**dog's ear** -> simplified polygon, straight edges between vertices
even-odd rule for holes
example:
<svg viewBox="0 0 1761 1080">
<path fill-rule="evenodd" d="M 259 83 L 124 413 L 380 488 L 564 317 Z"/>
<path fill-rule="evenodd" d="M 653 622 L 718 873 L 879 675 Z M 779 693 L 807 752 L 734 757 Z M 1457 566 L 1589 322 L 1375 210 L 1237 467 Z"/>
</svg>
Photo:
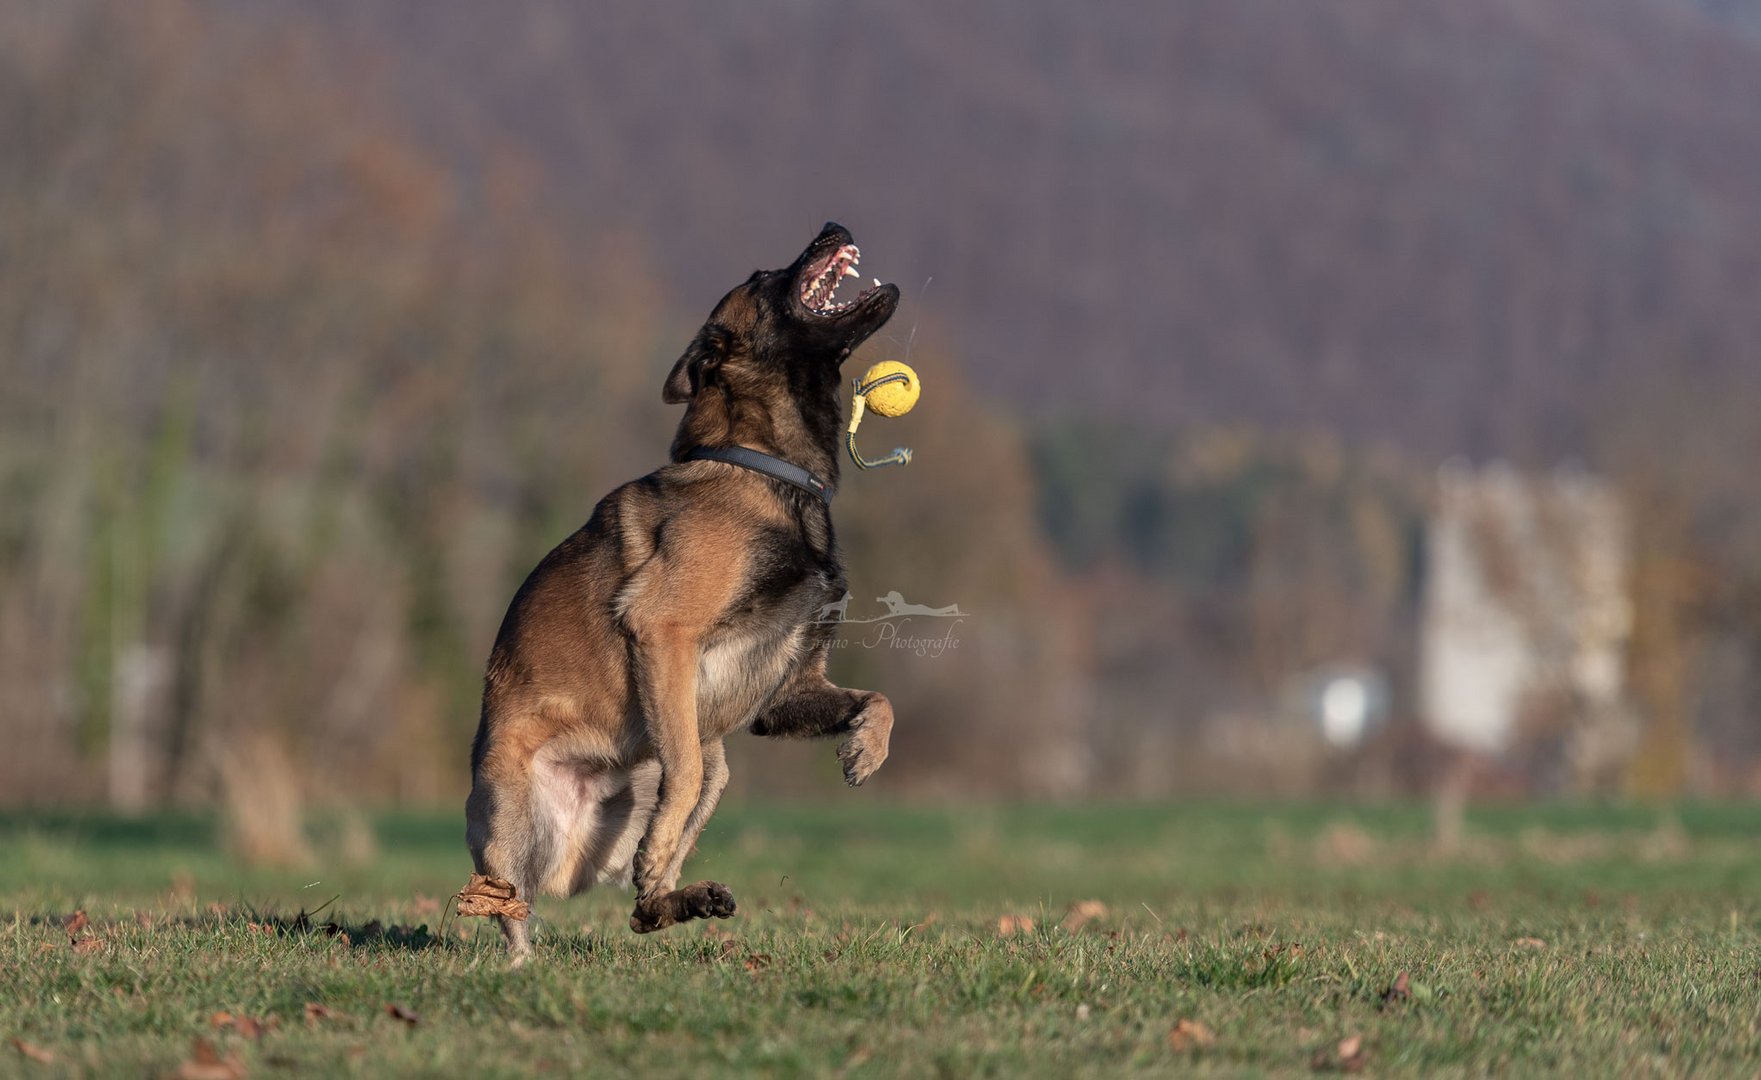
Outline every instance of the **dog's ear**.
<svg viewBox="0 0 1761 1080">
<path fill-rule="evenodd" d="M 707 327 L 700 331 L 675 364 L 663 387 L 663 402 L 670 404 L 683 403 L 693 398 L 719 367 L 726 354 L 726 335 L 713 328 Z"/>
</svg>

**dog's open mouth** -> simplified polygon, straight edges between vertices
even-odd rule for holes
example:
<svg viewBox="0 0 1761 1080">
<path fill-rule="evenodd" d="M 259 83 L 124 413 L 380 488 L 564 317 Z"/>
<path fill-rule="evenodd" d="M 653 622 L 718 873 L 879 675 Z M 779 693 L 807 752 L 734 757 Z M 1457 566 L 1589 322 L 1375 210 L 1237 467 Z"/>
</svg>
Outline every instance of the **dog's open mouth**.
<svg viewBox="0 0 1761 1080">
<path fill-rule="evenodd" d="M 859 277 L 857 268 L 861 257 L 860 249 L 852 242 L 835 248 L 823 257 L 811 261 L 801 274 L 798 294 L 802 304 L 813 315 L 824 318 L 833 318 L 850 312 L 882 287 L 882 282 L 876 277 L 871 287 L 863 287 L 849 300 L 839 300 L 839 293 L 846 278 Z"/>
</svg>

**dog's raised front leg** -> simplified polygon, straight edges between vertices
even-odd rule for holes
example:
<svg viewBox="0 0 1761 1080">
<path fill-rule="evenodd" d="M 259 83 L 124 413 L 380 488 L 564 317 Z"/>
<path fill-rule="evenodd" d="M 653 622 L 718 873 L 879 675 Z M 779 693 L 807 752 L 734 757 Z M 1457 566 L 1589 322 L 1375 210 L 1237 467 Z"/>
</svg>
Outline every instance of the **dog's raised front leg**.
<svg viewBox="0 0 1761 1080">
<path fill-rule="evenodd" d="M 841 688 L 831 683 L 825 672 L 826 648 L 822 647 L 802 670 L 801 675 L 756 718 L 750 729 L 754 735 L 770 737 L 818 737 L 849 733 L 838 749 L 846 782 L 857 787 L 878 769 L 887 756 L 894 712 L 888 699 L 879 692 Z"/>
</svg>

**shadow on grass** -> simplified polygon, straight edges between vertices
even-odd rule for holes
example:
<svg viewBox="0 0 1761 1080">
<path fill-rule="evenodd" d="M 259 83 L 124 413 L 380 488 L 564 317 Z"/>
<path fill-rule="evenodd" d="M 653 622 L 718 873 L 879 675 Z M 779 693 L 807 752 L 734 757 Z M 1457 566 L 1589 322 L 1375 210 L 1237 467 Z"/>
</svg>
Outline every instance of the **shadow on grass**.
<svg viewBox="0 0 1761 1080">
<path fill-rule="evenodd" d="M 68 935 L 71 944 L 81 940 L 81 936 L 107 938 L 127 932 L 150 932 L 161 929 L 175 929 L 195 933 L 244 932 L 306 941 L 319 937 L 341 943 L 352 949 L 375 949 L 419 952 L 436 949 L 448 950 L 466 947 L 466 941 L 444 939 L 425 923 L 414 926 L 399 924 L 387 925 L 380 920 L 354 921 L 333 920 L 315 921 L 323 908 L 313 912 L 301 911 L 292 917 L 258 913 L 254 909 L 214 911 L 198 915 L 166 916 L 140 911 L 131 918 L 90 920 L 82 910 L 68 915 L 42 914 L 30 916 L 27 923 L 33 927 L 55 927 Z"/>
</svg>

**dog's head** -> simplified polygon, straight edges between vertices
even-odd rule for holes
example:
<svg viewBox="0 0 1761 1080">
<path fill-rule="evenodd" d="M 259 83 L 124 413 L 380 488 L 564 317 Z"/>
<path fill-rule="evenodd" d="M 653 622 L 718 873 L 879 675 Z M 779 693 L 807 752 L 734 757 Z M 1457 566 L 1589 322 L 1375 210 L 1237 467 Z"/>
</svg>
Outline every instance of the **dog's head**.
<svg viewBox="0 0 1761 1080">
<path fill-rule="evenodd" d="M 851 299 L 839 300 L 843 278 L 857 276 L 860 253 L 847 229 L 830 222 L 791 265 L 780 270 L 758 271 L 722 299 L 671 371 L 662 392 L 667 403 L 694 402 L 713 390 L 727 399 L 768 399 L 783 393 L 803 405 L 821 405 L 828 391 L 834 407 L 842 362 L 893 315 L 901 295 L 896 285 L 878 283 L 857 289 Z"/>
</svg>

